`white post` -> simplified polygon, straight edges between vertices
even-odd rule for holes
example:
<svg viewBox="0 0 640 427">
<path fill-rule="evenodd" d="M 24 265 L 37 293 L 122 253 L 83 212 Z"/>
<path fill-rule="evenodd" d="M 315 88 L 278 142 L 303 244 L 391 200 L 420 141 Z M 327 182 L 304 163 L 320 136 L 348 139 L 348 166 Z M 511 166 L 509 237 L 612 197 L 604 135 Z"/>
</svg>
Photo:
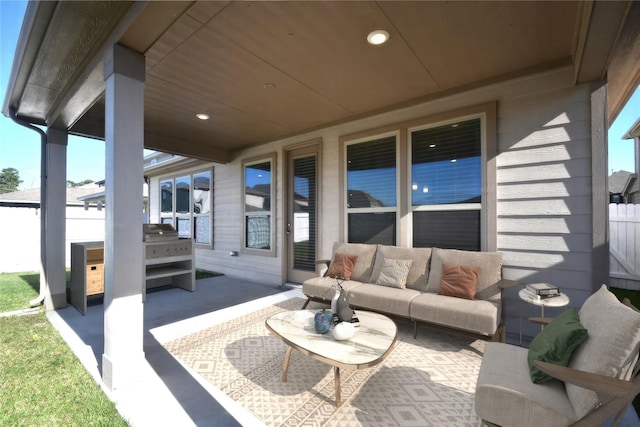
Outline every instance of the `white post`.
<svg viewBox="0 0 640 427">
<path fill-rule="evenodd" d="M 145 361 L 143 346 L 143 314 L 142 291 L 144 262 L 141 212 L 143 200 L 144 78 L 144 56 L 121 45 L 113 45 L 105 55 L 105 140 L 106 144 L 105 225 L 105 272 L 103 381 L 112 390 L 139 380 Z"/>
<path fill-rule="evenodd" d="M 46 175 L 44 189 L 47 209 L 43 210 L 44 216 L 44 248 L 46 262 L 43 267 L 46 290 L 44 302 L 47 310 L 52 310 L 67 307 L 66 288 L 65 256 L 66 228 L 66 171 L 67 131 L 58 129 L 50 128 L 47 131 L 47 142 L 45 150 L 45 157 L 41 160 L 46 163 Z"/>
</svg>

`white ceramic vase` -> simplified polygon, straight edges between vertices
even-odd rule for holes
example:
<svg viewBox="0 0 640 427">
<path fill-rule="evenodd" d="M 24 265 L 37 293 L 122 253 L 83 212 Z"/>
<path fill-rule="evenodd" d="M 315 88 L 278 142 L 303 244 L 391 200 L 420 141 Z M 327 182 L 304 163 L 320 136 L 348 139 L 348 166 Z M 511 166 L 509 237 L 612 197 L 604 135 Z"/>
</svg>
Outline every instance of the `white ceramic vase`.
<svg viewBox="0 0 640 427">
<path fill-rule="evenodd" d="M 332 333 L 334 339 L 338 341 L 347 340 L 353 337 L 356 331 L 354 326 L 348 322 L 339 322 L 334 328 Z"/>
</svg>

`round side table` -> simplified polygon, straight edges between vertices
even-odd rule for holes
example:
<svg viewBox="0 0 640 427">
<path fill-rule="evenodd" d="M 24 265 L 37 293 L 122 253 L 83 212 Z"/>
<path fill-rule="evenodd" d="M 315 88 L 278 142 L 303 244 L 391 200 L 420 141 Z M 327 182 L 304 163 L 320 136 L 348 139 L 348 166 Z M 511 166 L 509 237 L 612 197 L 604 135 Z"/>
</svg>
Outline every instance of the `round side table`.
<svg viewBox="0 0 640 427">
<path fill-rule="evenodd" d="M 542 307 L 541 308 L 541 317 L 544 317 L 544 307 L 563 307 L 569 304 L 570 300 L 567 294 L 562 293 L 558 296 L 543 298 L 535 295 L 523 288 L 519 291 L 518 295 L 521 300 L 530 304 Z M 522 311 L 521 309 L 520 328 L 520 344 L 522 344 Z M 545 328 L 541 325 L 541 330 Z"/>
<path fill-rule="evenodd" d="M 566 294 L 562 293 L 558 296 L 543 298 L 535 295 L 523 288 L 519 292 L 519 298 L 524 301 L 531 304 L 536 305 L 541 307 L 541 317 L 544 317 L 544 310 L 545 306 L 550 307 L 563 307 L 569 304 L 570 298 Z"/>
</svg>

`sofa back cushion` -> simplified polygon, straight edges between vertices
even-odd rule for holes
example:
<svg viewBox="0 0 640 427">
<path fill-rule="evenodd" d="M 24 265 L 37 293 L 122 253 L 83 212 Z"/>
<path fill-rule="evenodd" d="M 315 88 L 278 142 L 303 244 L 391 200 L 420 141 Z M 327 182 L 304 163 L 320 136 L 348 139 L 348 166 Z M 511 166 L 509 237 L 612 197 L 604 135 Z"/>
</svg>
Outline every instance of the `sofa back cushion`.
<svg viewBox="0 0 640 427">
<path fill-rule="evenodd" d="M 350 255 L 355 255 L 358 256 L 351 274 L 351 280 L 365 283 L 370 282 L 371 276 L 373 269 L 373 263 L 377 247 L 375 244 L 361 244 L 351 243 L 335 242 L 333 246 L 332 259 L 332 263 L 335 258 L 335 254 L 340 253 Z"/>
<path fill-rule="evenodd" d="M 371 284 L 376 282 L 382 268 L 385 259 L 404 260 L 410 260 L 412 261 L 406 281 L 406 287 L 423 292 L 426 290 L 427 283 L 427 279 L 429 275 L 429 263 L 432 252 L 432 248 L 410 248 L 382 245 L 378 245 L 373 270 L 371 277 Z"/>
<path fill-rule="evenodd" d="M 614 294 L 609 291 L 604 285 L 586 300 L 579 312 L 580 323 L 587 329 L 589 338 L 575 350 L 568 366 L 576 369 L 623 379 L 629 379 L 638 356 L 638 350 L 640 343 L 640 313 L 621 303 Z M 598 398 L 595 392 L 565 382 L 567 394 L 579 420 L 599 404 Z"/>
<path fill-rule="evenodd" d="M 502 252 L 482 252 L 435 248 L 434 247 L 431 259 L 431 263 L 428 282 L 426 292 L 437 293 L 441 284 L 443 264 L 470 266 L 479 266 L 480 268 L 476 285 L 476 290 L 475 299 L 495 301 L 500 299 L 500 291 L 498 284 L 502 277 Z"/>
</svg>

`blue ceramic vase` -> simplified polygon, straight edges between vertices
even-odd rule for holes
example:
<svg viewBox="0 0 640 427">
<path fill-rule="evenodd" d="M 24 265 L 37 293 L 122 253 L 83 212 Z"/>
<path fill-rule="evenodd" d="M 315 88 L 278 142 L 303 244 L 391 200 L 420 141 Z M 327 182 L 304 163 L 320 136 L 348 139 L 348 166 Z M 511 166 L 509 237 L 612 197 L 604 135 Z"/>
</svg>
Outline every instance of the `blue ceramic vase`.
<svg viewBox="0 0 640 427">
<path fill-rule="evenodd" d="M 332 321 L 333 316 L 331 312 L 323 309 L 315 314 L 314 319 L 315 328 L 318 333 L 323 334 L 327 332 L 330 328 Z"/>
</svg>

